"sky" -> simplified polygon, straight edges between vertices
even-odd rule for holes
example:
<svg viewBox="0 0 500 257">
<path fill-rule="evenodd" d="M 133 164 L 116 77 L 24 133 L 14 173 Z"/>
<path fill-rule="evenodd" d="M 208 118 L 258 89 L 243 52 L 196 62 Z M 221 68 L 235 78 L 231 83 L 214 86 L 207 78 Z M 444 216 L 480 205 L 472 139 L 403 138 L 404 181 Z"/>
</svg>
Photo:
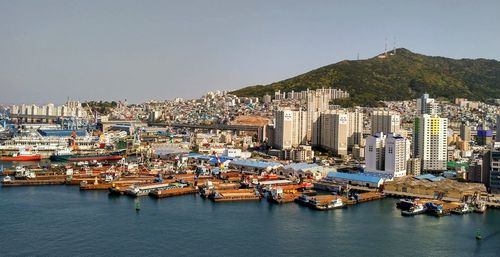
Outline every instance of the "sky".
<svg viewBox="0 0 500 257">
<path fill-rule="evenodd" d="M 347 59 L 370 58 L 384 51 L 385 41 L 391 49 L 395 38 L 397 47 L 403 47 L 418 53 L 456 58 L 484 58 L 500 60 L 500 1 L 434 0 L 329 1 L 277 0 L 178 0 L 165 1 L 93 0 L 78 1 L 68 0 L 0 0 L 0 104 L 19 103 L 63 103 L 66 99 L 81 100 L 125 100 L 134 104 L 149 100 L 172 99 L 176 97 L 196 98 L 212 90 L 231 90 L 258 84 L 267 84 L 289 78 L 319 67 Z"/>
</svg>

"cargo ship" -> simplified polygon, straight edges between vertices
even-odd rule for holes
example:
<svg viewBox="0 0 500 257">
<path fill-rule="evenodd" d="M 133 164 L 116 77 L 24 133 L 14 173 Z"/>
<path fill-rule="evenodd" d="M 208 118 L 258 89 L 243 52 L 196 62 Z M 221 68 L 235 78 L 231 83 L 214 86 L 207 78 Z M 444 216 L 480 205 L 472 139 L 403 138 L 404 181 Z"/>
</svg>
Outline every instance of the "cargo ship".
<svg viewBox="0 0 500 257">
<path fill-rule="evenodd" d="M 121 160 L 123 157 L 123 152 L 98 153 L 94 154 L 76 154 L 70 152 L 72 151 L 59 151 L 54 154 L 50 156 L 50 160 L 56 162 L 69 162 L 92 161 L 114 161 Z"/>
<path fill-rule="evenodd" d="M 39 154 L 28 151 L 27 151 L 22 150 L 17 153 L 15 153 L 10 156 L 4 156 L 0 157 L 0 161 L 40 161 L 42 158 L 43 157 Z"/>
</svg>

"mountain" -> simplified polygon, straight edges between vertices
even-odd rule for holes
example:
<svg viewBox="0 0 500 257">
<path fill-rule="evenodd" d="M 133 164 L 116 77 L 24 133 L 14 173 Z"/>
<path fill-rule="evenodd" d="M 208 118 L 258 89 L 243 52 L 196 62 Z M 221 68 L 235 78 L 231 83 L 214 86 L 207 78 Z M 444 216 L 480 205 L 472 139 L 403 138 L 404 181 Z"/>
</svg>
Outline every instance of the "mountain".
<svg viewBox="0 0 500 257">
<path fill-rule="evenodd" d="M 348 103 L 358 105 L 373 105 L 382 100 L 406 100 L 419 97 L 422 93 L 427 92 L 433 97 L 441 97 L 449 99 L 463 97 L 473 100 L 484 100 L 494 98 L 500 98 L 500 61 L 485 59 L 453 59 L 442 57 L 428 56 L 415 53 L 403 48 L 398 48 L 395 54 L 388 54 L 385 59 L 378 56 L 364 60 L 346 60 L 310 71 L 292 78 L 266 85 L 260 85 L 247 87 L 231 92 L 239 96 L 262 96 L 266 94 L 272 94 L 279 89 L 283 92 L 332 87 L 342 89 L 350 93 L 351 97 Z"/>
</svg>

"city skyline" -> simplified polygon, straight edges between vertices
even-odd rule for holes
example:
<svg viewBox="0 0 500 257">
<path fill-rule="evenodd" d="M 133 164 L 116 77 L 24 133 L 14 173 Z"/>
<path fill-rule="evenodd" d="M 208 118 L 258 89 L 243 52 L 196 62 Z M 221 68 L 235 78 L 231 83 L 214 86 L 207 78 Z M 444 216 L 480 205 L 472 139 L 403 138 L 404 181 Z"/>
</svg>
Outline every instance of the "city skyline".
<svg viewBox="0 0 500 257">
<path fill-rule="evenodd" d="M 477 58 L 500 59 L 498 48 L 500 37 L 492 32 L 500 23 L 500 19 L 495 13 L 499 4 L 493 1 L 483 2 L 480 6 L 464 1 L 446 1 L 438 3 L 400 3 L 396 1 L 343 3 L 332 1 L 318 1 L 314 4 L 285 1 L 238 3 L 225 1 L 211 2 L 194 1 L 184 2 L 151 2 L 142 4 L 126 1 L 97 2 L 39 1 L 35 2 L 1 1 L 0 6 L 0 32 L 3 36 L 0 46 L 0 86 L 3 90 L 0 103 L 62 103 L 68 98 L 76 100 L 126 100 L 136 103 L 152 99 L 196 98 L 208 91 L 237 89 L 256 84 L 266 84 L 292 77 L 316 68 L 346 59 L 366 59 L 383 52 L 385 43 L 391 50 L 395 38 L 397 47 L 403 47 L 418 53 L 456 58 Z M 481 44 L 477 44 L 477 38 L 481 38 Z"/>
</svg>

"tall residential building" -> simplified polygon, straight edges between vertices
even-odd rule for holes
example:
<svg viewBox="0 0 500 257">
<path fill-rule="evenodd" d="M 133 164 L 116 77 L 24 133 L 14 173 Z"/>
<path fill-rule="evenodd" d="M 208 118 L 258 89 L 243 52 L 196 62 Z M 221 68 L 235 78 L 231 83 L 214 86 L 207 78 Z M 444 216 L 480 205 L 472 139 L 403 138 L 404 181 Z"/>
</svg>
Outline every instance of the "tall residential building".
<svg viewBox="0 0 500 257">
<path fill-rule="evenodd" d="M 323 90 L 308 90 L 306 95 L 307 103 L 307 135 L 306 137 L 308 141 L 315 141 L 312 137 L 314 130 L 320 129 L 313 124 L 316 124 L 320 113 L 329 109 L 329 104 L 331 99 L 331 95 L 323 92 Z"/>
<path fill-rule="evenodd" d="M 462 140 L 466 142 L 470 142 L 471 140 L 471 129 L 467 124 L 463 123 L 462 122 L 460 129 L 460 136 Z"/>
<path fill-rule="evenodd" d="M 400 114 L 396 112 L 392 111 L 378 110 L 374 110 L 371 115 L 371 134 L 374 134 L 378 132 L 383 132 L 384 134 L 393 133 L 399 134 L 401 131 L 401 125 L 400 127 L 401 121 Z"/>
<path fill-rule="evenodd" d="M 417 99 L 417 103 L 416 105 L 417 111 L 417 115 L 419 115 L 428 114 L 433 115 L 438 113 L 438 107 L 437 103 L 434 98 L 429 98 L 429 94 L 423 94 L 421 98 Z"/>
<path fill-rule="evenodd" d="M 275 112 L 275 118 L 274 141 L 274 147 L 278 149 L 289 149 L 296 146 L 307 143 L 306 138 L 306 113 L 301 110 L 280 110 Z"/>
<path fill-rule="evenodd" d="M 366 170 L 371 171 L 383 171 L 385 168 L 385 137 L 384 133 L 380 132 L 369 136 L 366 139 L 365 156 Z"/>
<path fill-rule="evenodd" d="M 379 132 L 367 138 L 365 151 L 366 169 L 367 171 L 376 172 L 393 176 L 394 177 L 401 177 L 407 175 L 407 165 L 410 158 L 410 145 L 407 139 L 399 135 L 391 133 L 386 136 L 381 132 Z"/>
<path fill-rule="evenodd" d="M 318 124 L 319 130 L 319 146 L 332 151 L 338 155 L 346 155 L 348 151 L 348 134 L 349 130 L 348 123 L 348 116 L 346 112 L 342 110 L 331 110 L 321 113 Z"/>
<path fill-rule="evenodd" d="M 445 171 L 447 168 L 447 140 L 448 118 L 440 118 L 439 116 L 435 115 L 424 114 L 424 115 L 417 117 L 414 124 L 414 136 L 413 149 L 414 157 L 417 157 L 421 159 L 422 171 L 429 172 L 436 172 Z"/>
<path fill-rule="evenodd" d="M 364 145 L 363 138 L 363 114 L 360 109 L 356 109 L 353 111 L 348 112 L 348 148 L 351 149 L 356 145 L 360 146 Z"/>
</svg>

